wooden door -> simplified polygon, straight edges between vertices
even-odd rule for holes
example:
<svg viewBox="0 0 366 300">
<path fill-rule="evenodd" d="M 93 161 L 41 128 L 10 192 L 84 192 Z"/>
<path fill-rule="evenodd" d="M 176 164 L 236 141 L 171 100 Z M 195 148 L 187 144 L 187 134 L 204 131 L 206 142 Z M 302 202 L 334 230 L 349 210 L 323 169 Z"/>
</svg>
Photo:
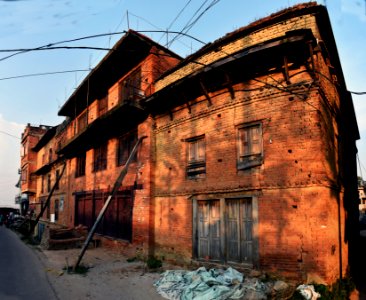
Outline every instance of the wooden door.
<svg viewBox="0 0 366 300">
<path fill-rule="evenodd" d="M 252 203 L 251 199 L 230 200 L 230 199 L 226 201 L 226 251 L 227 255 L 226 260 L 230 262 L 246 263 L 251 264 L 253 261 L 253 239 L 252 234 L 253 228 L 252 207 Z"/>
<path fill-rule="evenodd" d="M 220 203 L 217 199 L 212 201 L 198 201 L 198 215 L 197 213 L 198 221 L 198 258 L 204 259 L 215 260 L 221 260 L 220 249 Z"/>
</svg>

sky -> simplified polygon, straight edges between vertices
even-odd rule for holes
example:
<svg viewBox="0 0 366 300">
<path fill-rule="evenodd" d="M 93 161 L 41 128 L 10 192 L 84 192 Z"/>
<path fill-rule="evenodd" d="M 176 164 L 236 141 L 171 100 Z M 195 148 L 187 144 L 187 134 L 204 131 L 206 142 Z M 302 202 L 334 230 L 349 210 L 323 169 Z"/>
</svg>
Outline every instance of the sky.
<svg viewBox="0 0 366 300">
<path fill-rule="evenodd" d="M 206 43 L 211 42 L 234 30 L 280 10 L 305 1 L 285 0 L 262 0 L 254 1 L 232 0 L 136 0 L 132 1 L 122 0 L 0 0 L 0 205 L 14 206 L 14 198 L 19 192 L 15 185 L 19 178 L 18 171 L 20 167 L 20 137 L 27 123 L 34 125 L 57 125 L 64 119 L 57 116 L 58 111 L 86 75 L 106 55 L 107 51 L 84 49 L 61 49 L 37 51 L 26 51 L 8 58 L 16 52 L 8 52 L 4 50 L 28 49 L 68 40 L 89 36 L 122 32 L 130 28 L 139 31 L 180 31 L 185 28 L 188 34 Z M 319 4 L 326 5 L 329 13 L 348 90 L 358 92 L 366 92 L 366 0 L 319 0 Z M 359 151 L 359 175 L 366 177 L 366 95 L 353 95 L 353 99 L 361 137 L 357 144 Z M 171 42 L 174 34 L 165 35 L 159 32 L 145 32 L 144 34 L 163 45 L 169 44 L 171 50 L 184 57 L 198 50 L 203 45 L 191 38 L 182 37 Z M 111 48 L 123 34 L 114 34 L 108 36 L 86 39 L 77 42 L 60 44 L 57 46 L 78 46 Z M 33 74 L 56 73 L 52 74 L 33 76 Z M 198 20 L 189 26 L 196 19 Z"/>
</svg>

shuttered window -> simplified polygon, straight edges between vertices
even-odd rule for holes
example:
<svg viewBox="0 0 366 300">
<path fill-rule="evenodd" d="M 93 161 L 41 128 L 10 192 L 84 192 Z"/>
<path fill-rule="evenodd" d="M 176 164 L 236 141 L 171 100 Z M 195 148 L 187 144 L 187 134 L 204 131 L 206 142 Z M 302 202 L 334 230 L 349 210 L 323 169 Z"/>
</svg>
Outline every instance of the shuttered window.
<svg viewBox="0 0 366 300">
<path fill-rule="evenodd" d="M 201 136 L 193 138 L 187 140 L 187 177 L 190 179 L 200 178 L 204 178 L 206 173 L 206 169 L 205 146 L 205 136 Z"/>
<path fill-rule="evenodd" d="M 130 133 L 125 135 L 124 135 L 118 139 L 117 160 L 117 165 L 120 166 L 125 164 L 132 151 L 133 148 L 137 142 L 137 131 L 134 131 Z M 137 159 L 137 155 L 135 155 L 132 161 L 136 161 Z"/>
<path fill-rule="evenodd" d="M 237 163 L 238 169 L 243 169 L 255 166 L 262 164 L 263 160 L 262 137 L 262 125 L 258 123 L 256 124 L 245 125 L 238 128 L 238 158 Z"/>
<path fill-rule="evenodd" d="M 107 112 L 108 108 L 108 98 L 106 95 L 105 97 L 99 100 L 98 103 L 98 116 L 102 116 L 103 114 Z"/>
<path fill-rule="evenodd" d="M 86 156 L 86 153 L 84 153 L 76 157 L 76 164 L 75 177 L 80 177 L 85 175 Z"/>
<path fill-rule="evenodd" d="M 131 73 L 128 77 L 121 81 L 119 85 L 120 93 L 120 103 L 128 102 L 129 101 L 138 100 L 142 98 L 144 96 L 141 89 L 141 68 L 137 68 L 136 70 Z"/>
<path fill-rule="evenodd" d="M 87 121 L 88 123 L 87 117 L 87 113 L 85 110 L 85 112 L 81 114 L 77 120 L 77 129 L 78 133 L 79 133 L 84 130 L 87 126 Z"/>
<path fill-rule="evenodd" d="M 106 143 L 94 149 L 94 166 L 93 171 L 95 172 L 99 171 L 104 170 L 107 168 L 107 143 Z"/>
</svg>

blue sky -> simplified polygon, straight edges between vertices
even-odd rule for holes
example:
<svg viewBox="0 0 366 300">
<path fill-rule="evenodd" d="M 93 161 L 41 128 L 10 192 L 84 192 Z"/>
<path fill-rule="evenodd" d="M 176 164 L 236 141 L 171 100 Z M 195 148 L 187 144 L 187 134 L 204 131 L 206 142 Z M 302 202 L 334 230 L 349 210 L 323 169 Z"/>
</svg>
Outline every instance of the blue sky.
<svg viewBox="0 0 366 300">
<path fill-rule="evenodd" d="M 213 0 L 178 0 L 174 1 L 162 0 L 136 0 L 132 1 L 120 0 L 91 0 L 87 1 L 73 0 L 0 0 L 0 50 L 38 47 L 55 42 L 92 35 L 127 30 L 128 26 L 135 30 L 166 30 L 181 31 L 197 11 L 197 17 Z M 0 53 L 0 204 L 12 204 L 17 190 L 14 186 L 17 180 L 19 164 L 20 142 L 18 138 L 27 123 L 35 124 L 56 125 L 64 119 L 57 117 L 57 112 L 88 72 L 79 72 L 4 80 L 4 78 L 28 74 L 77 70 L 86 70 L 96 65 L 106 53 L 105 51 L 86 50 L 51 50 L 28 52 L 3 60 L 1 58 L 12 53 Z M 319 4 L 327 5 L 348 89 L 352 91 L 366 91 L 366 0 L 320 0 Z M 205 42 L 211 42 L 227 33 L 272 13 L 304 1 L 272 0 L 245 1 L 241 0 L 217 0 L 215 5 L 205 12 L 187 33 Z M 353 96 L 361 137 L 366 139 L 366 95 L 360 96 Z M 184 57 L 199 49 L 202 45 L 189 38 L 182 38 L 171 44 L 170 49 Z M 73 46 L 111 47 L 122 35 L 85 40 L 65 45 Z M 366 144 L 362 139 L 358 144 L 360 161 L 366 167 Z M 164 45 L 168 38 L 160 33 L 144 33 Z M 366 170 L 362 168 L 362 174 L 366 178 Z M 186 6 L 176 20 L 179 12 Z"/>
</svg>

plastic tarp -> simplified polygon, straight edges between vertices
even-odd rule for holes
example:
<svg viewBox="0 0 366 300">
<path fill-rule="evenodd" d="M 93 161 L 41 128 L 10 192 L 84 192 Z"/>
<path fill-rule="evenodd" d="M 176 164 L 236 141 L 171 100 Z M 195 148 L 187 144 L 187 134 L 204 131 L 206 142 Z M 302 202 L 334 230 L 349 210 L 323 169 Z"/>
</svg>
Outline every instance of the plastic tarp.
<svg viewBox="0 0 366 300">
<path fill-rule="evenodd" d="M 227 270 L 215 269 L 206 270 L 205 266 L 194 271 L 174 270 L 169 270 L 164 272 L 159 280 L 153 284 L 157 287 L 157 292 L 166 299 L 177 300 L 208 300 L 213 299 L 217 300 L 232 299 L 241 299 L 247 294 L 257 293 L 258 298 L 255 299 L 266 299 L 265 293 L 267 288 L 263 283 L 255 279 L 250 279 L 243 281 L 243 274 L 230 267 Z"/>
<path fill-rule="evenodd" d="M 298 285 L 297 289 L 304 298 L 304 299 L 309 300 L 316 300 L 321 297 L 321 295 L 315 291 L 314 286 L 312 285 L 306 285 L 304 284 L 299 286 Z"/>
</svg>

